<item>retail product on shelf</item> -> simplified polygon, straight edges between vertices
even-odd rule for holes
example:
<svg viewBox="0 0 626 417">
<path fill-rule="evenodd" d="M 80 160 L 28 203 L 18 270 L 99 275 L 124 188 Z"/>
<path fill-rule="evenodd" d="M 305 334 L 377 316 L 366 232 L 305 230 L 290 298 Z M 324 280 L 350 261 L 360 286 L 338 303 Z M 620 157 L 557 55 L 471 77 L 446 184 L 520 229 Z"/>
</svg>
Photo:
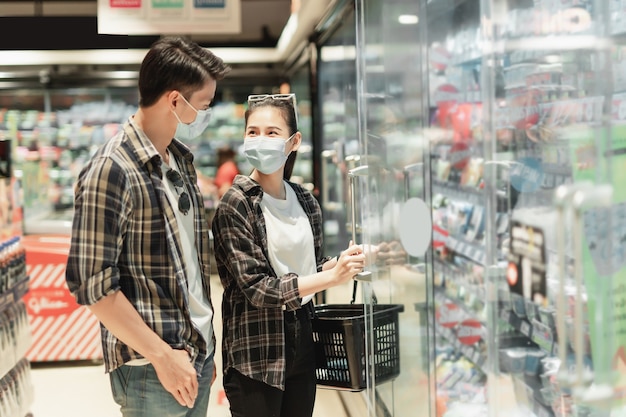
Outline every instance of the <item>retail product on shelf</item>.
<svg viewBox="0 0 626 417">
<path fill-rule="evenodd" d="M 24 252 L 20 235 L 0 243 L 0 415 L 10 417 L 22 417 L 27 415 L 33 400 L 33 389 L 30 377 L 30 364 L 25 355 L 31 341 L 31 336 L 26 306 L 22 299 L 28 290 L 28 277 L 26 273 L 26 268 Z"/>
</svg>

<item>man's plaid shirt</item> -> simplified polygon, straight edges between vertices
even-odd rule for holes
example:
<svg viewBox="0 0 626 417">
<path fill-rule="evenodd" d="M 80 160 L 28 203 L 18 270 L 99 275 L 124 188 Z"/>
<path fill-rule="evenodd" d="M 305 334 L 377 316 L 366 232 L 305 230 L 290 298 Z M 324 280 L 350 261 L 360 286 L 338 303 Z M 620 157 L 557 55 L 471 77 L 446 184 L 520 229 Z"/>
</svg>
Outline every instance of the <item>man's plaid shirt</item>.
<svg viewBox="0 0 626 417">
<path fill-rule="evenodd" d="M 175 349 L 186 349 L 192 356 L 196 370 L 201 373 L 207 354 L 207 343 L 192 324 L 189 311 L 187 277 L 179 231 L 172 205 L 166 196 L 160 156 L 148 137 L 129 120 L 120 132 L 101 147 L 81 171 L 76 186 L 76 195 L 71 244 L 66 271 L 66 283 L 79 304 L 90 305 L 117 291 L 122 291 L 144 320 L 163 340 Z M 195 234 L 203 285 L 210 303 L 210 241 L 208 225 L 194 167 L 192 154 L 186 146 L 175 139 L 168 148 L 171 157 L 176 157 L 195 211 Z M 109 372 L 131 360 L 142 357 L 101 326 L 101 330 L 105 370 Z"/>
</svg>

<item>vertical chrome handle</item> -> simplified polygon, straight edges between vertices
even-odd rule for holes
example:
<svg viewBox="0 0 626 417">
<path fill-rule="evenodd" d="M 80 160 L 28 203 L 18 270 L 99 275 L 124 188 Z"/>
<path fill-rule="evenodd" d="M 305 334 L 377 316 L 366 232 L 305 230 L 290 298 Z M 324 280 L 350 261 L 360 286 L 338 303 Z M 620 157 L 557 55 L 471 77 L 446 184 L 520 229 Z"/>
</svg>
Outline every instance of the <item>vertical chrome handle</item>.
<svg viewBox="0 0 626 417">
<path fill-rule="evenodd" d="M 587 377 L 584 373 L 584 354 L 583 308 L 581 295 L 583 287 L 583 267 L 582 263 L 583 245 L 583 221 L 582 217 L 584 209 L 594 207 L 601 207 L 608 208 L 612 205 L 613 187 L 609 185 L 597 185 L 590 189 L 579 190 L 575 192 L 572 200 L 574 213 L 574 239 L 575 250 L 574 255 L 575 263 L 574 268 L 575 280 L 575 284 L 577 295 L 575 306 L 574 339 L 576 354 L 575 353 L 576 362 L 576 374 L 575 386 L 583 389 L 591 379 L 591 376 Z"/>
<path fill-rule="evenodd" d="M 422 172 L 423 168 L 423 162 L 419 162 L 417 163 L 411 164 L 404 166 L 403 170 L 404 184 L 404 196 L 407 201 L 410 196 L 410 173 L 415 172 Z"/>
<path fill-rule="evenodd" d="M 362 165 L 348 171 L 348 175 L 350 184 L 351 212 L 352 234 L 352 241 L 355 245 L 357 243 L 356 228 L 357 221 L 356 216 L 356 183 L 357 177 L 365 176 L 369 175 L 369 167 L 366 165 Z M 361 281 L 371 281 L 372 275 L 370 271 L 364 271 L 357 274 L 354 278 Z"/>
<path fill-rule="evenodd" d="M 367 176 L 369 173 L 369 168 L 366 164 L 352 169 L 348 171 L 348 175 L 350 184 L 351 202 L 351 211 L 352 233 L 352 239 L 353 243 L 357 243 L 356 236 L 356 178 L 362 176 Z"/>
<path fill-rule="evenodd" d="M 560 383 L 565 386 L 569 386 L 572 380 L 566 367 L 567 351 L 567 329 L 565 317 L 566 313 L 565 276 L 566 278 L 565 253 L 565 230 L 567 226 L 566 218 L 567 210 L 570 206 L 571 200 L 575 192 L 579 190 L 588 189 L 592 188 L 592 183 L 588 182 L 580 182 L 575 184 L 561 185 L 556 189 L 554 202 L 557 209 L 557 246 L 558 268 L 558 291 L 556 303 L 556 321 L 559 359 L 561 364 L 559 375 Z"/>
</svg>

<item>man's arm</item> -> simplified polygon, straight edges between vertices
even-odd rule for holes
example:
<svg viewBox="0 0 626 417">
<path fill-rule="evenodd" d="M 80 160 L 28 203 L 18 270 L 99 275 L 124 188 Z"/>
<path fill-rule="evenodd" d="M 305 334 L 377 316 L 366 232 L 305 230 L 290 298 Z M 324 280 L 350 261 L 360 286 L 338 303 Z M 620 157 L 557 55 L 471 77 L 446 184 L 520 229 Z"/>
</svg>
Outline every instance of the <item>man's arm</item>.
<svg viewBox="0 0 626 417">
<path fill-rule="evenodd" d="M 172 348 L 144 322 L 140 315 L 121 291 L 116 291 L 88 307 L 109 331 L 123 342 L 142 355 L 153 365 L 160 381 L 166 390 L 171 393 L 182 406 L 193 407 L 198 390 L 197 374 L 190 360 L 188 352 L 184 350 L 176 350 Z"/>
</svg>

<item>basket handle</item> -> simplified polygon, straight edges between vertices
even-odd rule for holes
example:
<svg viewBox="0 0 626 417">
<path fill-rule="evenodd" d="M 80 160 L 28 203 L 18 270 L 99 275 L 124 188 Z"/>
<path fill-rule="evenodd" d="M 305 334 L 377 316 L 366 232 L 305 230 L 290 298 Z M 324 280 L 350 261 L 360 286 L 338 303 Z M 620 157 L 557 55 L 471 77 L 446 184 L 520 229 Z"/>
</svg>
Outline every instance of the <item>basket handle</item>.
<svg viewBox="0 0 626 417">
<path fill-rule="evenodd" d="M 351 298 L 350 304 L 354 304 L 355 302 L 356 294 L 357 290 L 358 280 L 355 279 L 353 285 L 352 297 Z M 373 304 L 378 304 L 377 298 L 374 292 L 372 290 L 372 300 Z"/>
</svg>

